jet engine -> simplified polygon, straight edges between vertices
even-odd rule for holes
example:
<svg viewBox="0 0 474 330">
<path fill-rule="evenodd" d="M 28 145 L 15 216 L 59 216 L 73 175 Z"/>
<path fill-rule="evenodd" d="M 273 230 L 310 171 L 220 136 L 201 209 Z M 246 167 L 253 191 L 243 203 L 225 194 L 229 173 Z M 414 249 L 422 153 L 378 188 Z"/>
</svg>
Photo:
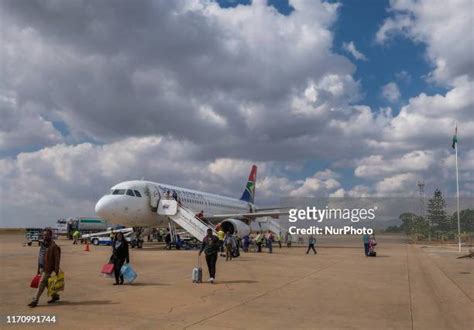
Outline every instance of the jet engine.
<svg viewBox="0 0 474 330">
<path fill-rule="evenodd" d="M 227 232 L 234 234 L 237 232 L 240 237 L 251 234 L 250 233 L 250 226 L 240 220 L 230 218 L 223 221 L 219 224 L 222 231 Z"/>
</svg>

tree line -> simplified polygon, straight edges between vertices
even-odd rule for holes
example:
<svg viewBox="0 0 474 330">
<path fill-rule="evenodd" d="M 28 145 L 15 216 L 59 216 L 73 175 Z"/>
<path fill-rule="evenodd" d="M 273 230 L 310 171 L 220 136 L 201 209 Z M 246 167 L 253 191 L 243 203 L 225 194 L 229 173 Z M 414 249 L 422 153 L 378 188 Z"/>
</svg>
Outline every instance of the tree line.
<svg viewBox="0 0 474 330">
<path fill-rule="evenodd" d="M 413 236 L 417 239 L 422 239 L 431 238 L 441 240 L 456 239 L 458 234 L 457 221 L 457 211 L 450 215 L 446 210 L 446 202 L 440 190 L 436 189 L 432 198 L 429 200 L 425 216 L 409 212 L 402 213 L 399 217 L 402 223 L 400 226 L 390 226 L 384 231 L 389 232 L 403 232 L 410 236 Z M 460 211 L 460 222 L 461 236 L 468 237 L 474 233 L 474 209 L 465 209 Z"/>
</svg>

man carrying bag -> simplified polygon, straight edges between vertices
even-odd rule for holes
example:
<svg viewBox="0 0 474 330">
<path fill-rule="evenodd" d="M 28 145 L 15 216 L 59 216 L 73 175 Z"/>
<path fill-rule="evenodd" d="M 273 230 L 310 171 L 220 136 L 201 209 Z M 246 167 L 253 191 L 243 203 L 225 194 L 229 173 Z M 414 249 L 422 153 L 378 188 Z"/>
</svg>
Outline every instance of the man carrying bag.
<svg viewBox="0 0 474 330">
<path fill-rule="evenodd" d="M 56 244 L 52 238 L 53 234 L 51 229 L 48 228 L 43 230 L 43 243 L 46 248 L 44 252 L 44 262 L 42 263 L 40 260 L 39 264 L 44 264 L 44 269 L 42 269 L 42 275 L 38 290 L 36 296 L 29 305 L 32 308 L 37 306 L 40 298 L 44 290 L 48 287 L 50 276 L 51 278 L 53 271 L 58 277 L 60 274 L 60 262 L 61 252 L 60 247 Z M 60 298 L 56 290 L 53 294 L 51 290 L 51 300 L 48 301 L 48 303 L 53 303 L 59 300 Z M 63 286 L 64 284 L 64 273 L 62 276 Z"/>
</svg>

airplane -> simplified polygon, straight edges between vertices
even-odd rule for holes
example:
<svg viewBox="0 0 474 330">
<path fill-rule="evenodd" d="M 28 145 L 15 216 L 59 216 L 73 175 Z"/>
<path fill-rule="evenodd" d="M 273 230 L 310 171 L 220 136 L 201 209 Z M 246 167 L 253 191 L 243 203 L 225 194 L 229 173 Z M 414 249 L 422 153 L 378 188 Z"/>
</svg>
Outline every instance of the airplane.
<svg viewBox="0 0 474 330">
<path fill-rule="evenodd" d="M 256 184 L 257 166 L 253 165 L 244 191 L 240 199 L 189 189 L 172 185 L 142 180 L 128 181 L 122 182 L 112 187 L 109 193 L 100 198 L 95 207 L 95 211 L 98 216 L 112 224 L 119 224 L 124 226 L 148 228 L 166 226 L 170 221 L 168 216 L 157 213 L 160 201 L 173 199 L 177 200 L 179 205 L 196 213 L 203 211 L 205 220 L 226 232 L 235 233 L 244 236 L 256 231 L 263 231 L 270 230 L 274 232 L 278 232 L 279 225 L 267 219 L 260 220 L 260 218 L 270 217 L 275 218 L 288 212 L 276 212 L 280 207 L 258 209 L 254 203 Z"/>
</svg>

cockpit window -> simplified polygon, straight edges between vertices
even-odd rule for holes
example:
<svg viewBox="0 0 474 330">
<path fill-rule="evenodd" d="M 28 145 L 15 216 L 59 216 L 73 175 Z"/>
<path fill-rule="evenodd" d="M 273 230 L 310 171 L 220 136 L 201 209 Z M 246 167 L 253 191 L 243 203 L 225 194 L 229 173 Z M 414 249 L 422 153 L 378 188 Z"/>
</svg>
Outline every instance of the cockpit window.
<svg viewBox="0 0 474 330">
<path fill-rule="evenodd" d="M 125 194 L 125 190 L 123 189 L 117 189 L 113 191 L 112 194 L 113 195 L 123 195 Z"/>
<path fill-rule="evenodd" d="M 135 197 L 135 196 L 132 190 L 128 189 L 126 192 L 127 195 Z"/>
<path fill-rule="evenodd" d="M 139 191 L 135 190 L 134 191 L 135 195 L 138 197 L 142 197 Z"/>
</svg>

